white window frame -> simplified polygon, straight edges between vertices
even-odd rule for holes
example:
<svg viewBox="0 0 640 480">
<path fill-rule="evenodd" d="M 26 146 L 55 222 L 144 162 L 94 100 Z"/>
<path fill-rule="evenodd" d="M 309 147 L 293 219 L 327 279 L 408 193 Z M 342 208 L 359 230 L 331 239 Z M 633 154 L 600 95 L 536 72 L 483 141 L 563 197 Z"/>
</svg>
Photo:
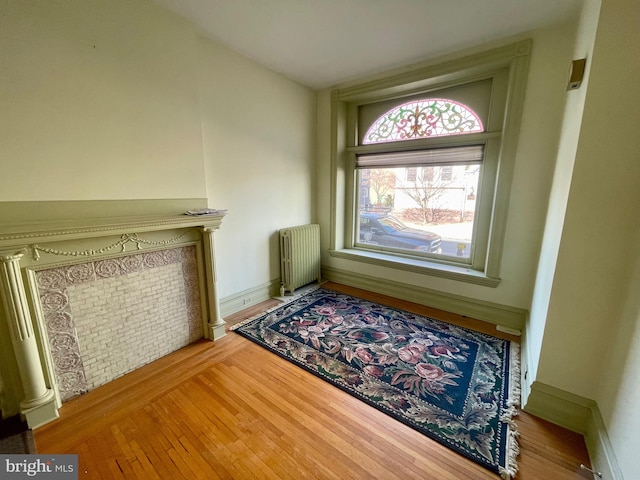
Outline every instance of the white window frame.
<svg viewBox="0 0 640 480">
<path fill-rule="evenodd" d="M 509 202 L 531 46 L 531 41 L 527 40 L 472 55 L 452 58 L 420 65 L 364 83 L 347 86 L 332 91 L 331 200 L 330 256 L 493 287 L 500 283 L 500 268 Z M 356 247 L 356 189 L 355 161 L 356 155 L 396 149 L 397 145 L 374 144 L 358 145 L 357 111 L 359 105 L 420 94 L 426 98 L 432 92 L 492 77 L 492 109 L 483 133 L 477 133 L 403 141 L 407 150 L 464 145 L 485 144 L 484 172 L 480 181 L 483 194 L 478 219 L 474 224 L 476 247 L 472 264 L 464 265 L 365 249 Z M 497 112 L 494 105 L 502 105 Z"/>
</svg>

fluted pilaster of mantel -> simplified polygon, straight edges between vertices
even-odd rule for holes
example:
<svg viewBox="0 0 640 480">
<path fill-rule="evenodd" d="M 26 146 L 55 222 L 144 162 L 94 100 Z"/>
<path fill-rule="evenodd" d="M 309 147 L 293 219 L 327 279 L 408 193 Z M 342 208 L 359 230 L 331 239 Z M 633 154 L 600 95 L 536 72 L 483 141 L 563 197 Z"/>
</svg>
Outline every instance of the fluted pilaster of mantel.
<svg viewBox="0 0 640 480">
<path fill-rule="evenodd" d="M 208 320 L 208 335 L 211 340 L 216 340 L 222 337 L 226 334 L 226 324 L 220 315 L 219 295 L 217 285 L 217 277 L 215 261 L 215 250 L 214 235 L 215 227 L 203 227 L 202 232 L 204 241 L 207 293 L 209 317 Z"/>
<path fill-rule="evenodd" d="M 0 298 L 2 302 L 21 381 L 24 397 L 20 404 L 20 410 L 32 428 L 57 417 L 54 392 L 47 387 L 40 359 L 38 347 L 20 269 L 20 261 L 23 256 L 23 251 L 0 251 Z"/>
</svg>

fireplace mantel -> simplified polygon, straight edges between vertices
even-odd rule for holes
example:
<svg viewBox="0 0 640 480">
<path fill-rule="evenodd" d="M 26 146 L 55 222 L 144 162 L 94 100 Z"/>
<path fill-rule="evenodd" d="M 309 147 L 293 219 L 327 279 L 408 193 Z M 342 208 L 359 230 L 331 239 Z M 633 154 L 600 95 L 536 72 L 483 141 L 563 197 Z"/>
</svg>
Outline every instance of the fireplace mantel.
<svg viewBox="0 0 640 480">
<path fill-rule="evenodd" d="M 203 277 L 201 287 L 204 304 L 205 337 L 215 340 L 225 335 L 225 324 L 220 315 L 215 262 L 214 231 L 220 227 L 225 213 L 195 216 L 174 214 L 162 215 L 127 216 L 7 223 L 0 225 L 0 300 L 17 368 L 15 388 L 22 391 L 19 412 L 33 429 L 58 417 L 57 410 L 61 405 L 52 373 L 50 355 L 44 340 L 45 334 L 37 291 L 35 272 L 48 266 L 70 264 L 132 254 L 141 251 L 151 251 L 187 243 L 200 245 Z"/>
<path fill-rule="evenodd" d="M 66 240 L 126 234 L 133 232 L 139 233 L 144 232 L 197 227 L 208 228 L 214 230 L 218 228 L 225 214 L 195 216 L 185 215 L 157 215 L 96 218 L 86 218 L 75 220 L 60 220 L 49 222 L 36 222 L 7 224 L 0 226 L 0 250 L 24 247 L 36 243 L 61 241 Z"/>
</svg>

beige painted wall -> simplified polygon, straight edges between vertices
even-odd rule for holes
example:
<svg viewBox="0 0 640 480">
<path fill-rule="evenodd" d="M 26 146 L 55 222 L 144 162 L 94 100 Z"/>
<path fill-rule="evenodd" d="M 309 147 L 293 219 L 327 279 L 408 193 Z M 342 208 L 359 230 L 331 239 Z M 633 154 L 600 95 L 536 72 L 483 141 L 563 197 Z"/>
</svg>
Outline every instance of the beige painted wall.
<svg viewBox="0 0 640 480">
<path fill-rule="evenodd" d="M 0 1 L 0 223 L 60 217 L 159 213 L 156 203 L 138 199 L 195 199 L 200 205 L 206 194 L 198 93 L 195 31 L 191 25 L 149 2 L 136 0 L 98 0 L 74 2 L 64 0 Z M 15 415 L 23 396 L 5 320 L 0 312 L 0 374 L 1 379 L 0 405 L 3 415 Z M 169 208 L 189 204 L 174 200 L 158 203 Z M 125 199 L 134 199 L 133 208 Z"/>
<path fill-rule="evenodd" d="M 0 31 L 0 166 L 2 173 L 0 201 L 174 198 L 194 198 L 206 196 L 198 98 L 195 32 L 189 23 L 147 1 L 131 0 L 98 0 L 74 2 L 63 0 L 35 0 L 23 1 L 0 0 L 2 23 Z"/>
<path fill-rule="evenodd" d="M 640 478 L 640 466 L 637 459 L 638 431 L 640 431 L 640 385 L 638 381 L 640 377 L 640 293 L 640 234 L 634 239 L 637 253 L 635 262 L 630 262 L 633 270 L 627 284 L 620 285 L 625 299 L 614 319 L 615 325 L 607 336 L 608 346 L 606 353 L 597 355 L 605 358 L 596 396 L 616 457 L 626 480 Z"/>
<path fill-rule="evenodd" d="M 210 207 L 230 209 L 216 238 L 216 247 L 220 294 L 223 298 L 272 281 L 280 276 L 278 229 L 311 222 L 314 217 L 315 177 L 315 95 L 311 90 L 270 71 L 220 45 L 201 37 L 198 41 L 200 86 L 205 165 Z"/>
<path fill-rule="evenodd" d="M 315 200 L 315 93 L 199 36 L 191 24 L 147 0 L 97 0 L 74 2 L 55 0 L 20 2 L 0 0 L 0 112 L 0 222 L 137 214 L 178 213 L 188 208 L 207 206 L 230 209 L 216 236 L 218 285 L 221 298 L 268 284 L 279 276 L 277 228 L 313 221 Z M 0 312 L 0 406 L 5 416 L 17 413 L 22 394 L 4 318 Z"/>
<path fill-rule="evenodd" d="M 546 210 L 546 202 L 540 200 L 548 197 L 556 154 L 559 130 L 561 123 L 567 76 L 575 27 L 572 23 L 532 32 L 519 38 L 533 38 L 533 46 L 517 156 L 514 173 L 501 270 L 500 274 L 502 281 L 497 288 L 488 287 L 361 263 L 326 255 L 322 262 L 332 267 L 466 297 L 524 309 L 528 309 L 530 305 Z M 319 124 L 318 128 L 319 216 L 324 232 L 323 243 L 325 250 L 330 242 L 327 234 L 330 221 L 330 96 L 327 90 L 318 93 Z"/>
<path fill-rule="evenodd" d="M 557 150 L 556 160 L 542 244 L 535 281 L 535 286 L 526 329 L 526 348 L 527 358 L 526 367 L 529 371 L 528 380 L 536 379 L 539 360 L 552 290 L 557 258 L 563 231 L 565 216 L 579 136 L 586 94 L 588 90 L 588 80 L 601 0 L 591 0 L 584 3 L 580 16 L 577 20 L 575 41 L 572 58 L 588 58 L 584 81 L 579 89 L 565 93 L 563 118 Z M 525 397 L 529 392 L 525 386 Z"/>
<path fill-rule="evenodd" d="M 625 4 L 624 10 L 616 1 L 603 1 L 598 25 L 584 112 L 566 212 L 538 373 L 539 380 L 589 398 L 597 398 L 597 382 L 603 363 L 600 355 L 594 353 L 602 350 L 602 340 L 608 338 L 617 321 L 617 312 L 625 302 L 626 288 L 635 252 L 640 213 L 640 163 L 638 159 L 640 139 L 636 132 L 640 117 L 637 107 L 640 102 L 640 92 L 636 87 L 640 72 L 640 63 L 631 50 L 621 49 L 620 44 L 640 45 L 640 38 L 635 21 L 640 17 L 638 5 Z M 562 370 L 557 365 L 567 365 Z"/>
<path fill-rule="evenodd" d="M 0 164 L 3 174 L 0 202 L 10 216 L 16 201 L 158 199 L 201 199 L 208 196 L 210 206 L 231 210 L 215 240 L 221 253 L 218 263 L 221 297 L 270 282 L 279 276 L 278 245 L 275 232 L 280 228 L 312 221 L 315 201 L 315 93 L 197 34 L 192 24 L 152 3 L 140 0 L 94 0 L 90 2 L 70 2 L 61 0 L 20 2 L 0 0 L 2 16 L 0 68 Z M 49 207 L 63 216 L 75 216 L 80 209 L 61 203 Z M 151 211 L 149 203 L 141 206 Z"/>
<path fill-rule="evenodd" d="M 640 468 L 637 461 L 637 432 L 640 427 L 638 407 L 640 400 L 640 348 L 637 335 L 640 330 L 639 262 L 640 250 L 640 165 L 638 157 L 640 138 L 636 131 L 640 121 L 638 79 L 640 75 L 640 61 L 636 54 L 640 41 L 640 3 L 603 0 L 596 36 L 591 69 L 574 168 L 537 374 L 538 381 L 596 400 L 599 407 L 624 478 L 640 478 Z"/>
</svg>

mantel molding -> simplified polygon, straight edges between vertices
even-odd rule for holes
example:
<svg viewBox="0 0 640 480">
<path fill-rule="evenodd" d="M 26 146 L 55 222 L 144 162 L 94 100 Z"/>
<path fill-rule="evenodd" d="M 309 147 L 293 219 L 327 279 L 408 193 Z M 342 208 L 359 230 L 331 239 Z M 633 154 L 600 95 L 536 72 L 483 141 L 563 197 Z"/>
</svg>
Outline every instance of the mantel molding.
<svg viewBox="0 0 640 480">
<path fill-rule="evenodd" d="M 156 249 L 194 243 L 194 236 L 204 259 L 198 265 L 200 292 L 204 295 L 202 320 L 206 325 L 204 336 L 214 341 L 225 335 L 225 323 L 220 314 L 215 264 L 214 233 L 221 225 L 225 211 L 208 215 L 164 214 L 120 216 L 36 221 L 27 222 L 1 222 L 0 227 L 0 309 L 4 309 L 4 316 L 0 311 L 0 322 L 6 322 L 10 334 L 10 340 L 2 342 L 2 346 L 12 349 L 18 369 L 18 378 L 23 398 L 16 398 L 20 405 L 12 405 L 26 420 L 31 429 L 57 418 L 59 404 L 56 376 L 52 369 L 51 355 L 42 339 L 44 328 L 40 302 L 35 281 L 34 269 L 61 263 L 53 257 L 65 256 L 81 261 L 120 254 L 126 256 L 124 245 L 135 244 L 138 250 Z M 40 253 L 47 255 L 39 264 Z M 148 233 L 143 238 L 139 233 Z"/>
<path fill-rule="evenodd" d="M 224 214 L 195 216 L 185 215 L 160 215 L 121 217 L 91 218 L 50 222 L 40 222 L 0 225 L 0 250 L 9 250 L 24 248 L 31 244 L 98 237 L 110 235 L 121 235 L 133 232 L 139 233 L 144 232 L 199 227 L 207 228 L 212 231 L 217 229 L 221 224 Z"/>
</svg>

